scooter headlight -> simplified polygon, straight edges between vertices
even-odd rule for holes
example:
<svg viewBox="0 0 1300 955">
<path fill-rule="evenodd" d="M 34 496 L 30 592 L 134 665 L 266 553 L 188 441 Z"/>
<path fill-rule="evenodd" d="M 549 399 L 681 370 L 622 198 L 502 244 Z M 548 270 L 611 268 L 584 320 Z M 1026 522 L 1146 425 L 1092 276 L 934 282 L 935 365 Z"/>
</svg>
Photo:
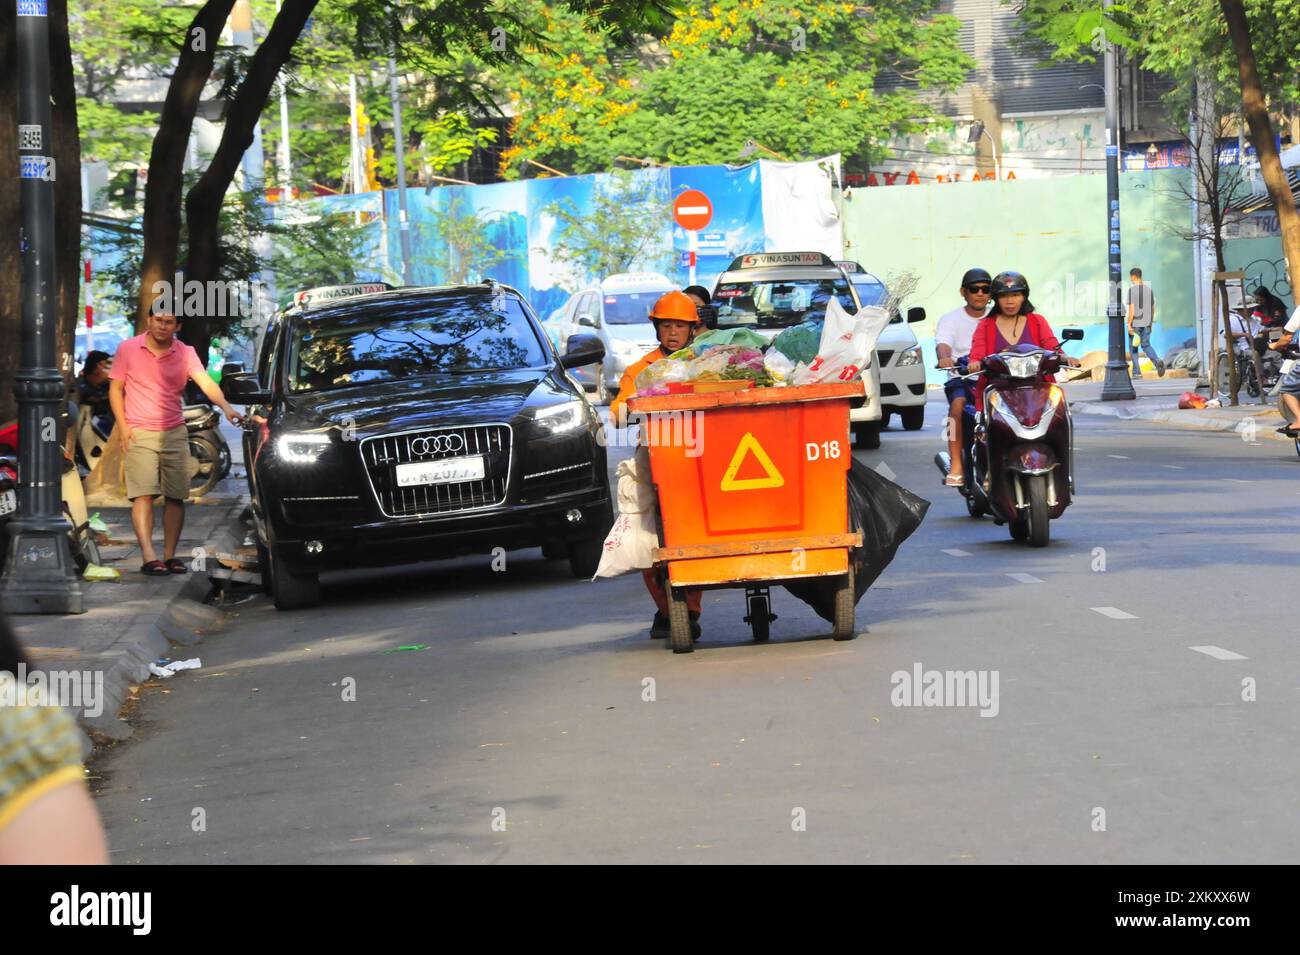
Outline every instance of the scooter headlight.
<svg viewBox="0 0 1300 955">
<path fill-rule="evenodd" d="M 1037 376 L 1042 358 L 1041 354 L 1005 356 L 1004 359 L 1009 377 L 1016 378 L 1031 378 Z"/>
</svg>

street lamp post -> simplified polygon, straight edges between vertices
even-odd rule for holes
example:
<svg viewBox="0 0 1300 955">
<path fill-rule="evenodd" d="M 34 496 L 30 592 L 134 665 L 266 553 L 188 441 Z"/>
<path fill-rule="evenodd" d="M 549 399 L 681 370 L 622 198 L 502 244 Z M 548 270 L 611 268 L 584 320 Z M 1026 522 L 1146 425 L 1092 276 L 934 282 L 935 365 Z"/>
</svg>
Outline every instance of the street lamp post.
<svg viewBox="0 0 1300 955">
<path fill-rule="evenodd" d="M 1119 153 L 1117 61 L 1114 45 L 1108 39 L 1104 41 L 1104 72 L 1106 133 L 1107 245 L 1109 257 L 1108 357 L 1100 400 L 1130 400 L 1136 397 L 1125 356 L 1125 338 L 1122 314 L 1121 240 L 1118 168 Z M 1103 0 L 1104 16 L 1112 6 L 1112 0 Z"/>
<path fill-rule="evenodd" d="M 996 142 L 988 131 L 983 121 L 975 120 L 972 124 L 968 137 L 968 143 L 977 143 L 981 135 L 986 136 L 989 140 L 995 168 L 995 179 L 1001 183 L 1000 161 Z"/>
<path fill-rule="evenodd" d="M 61 509 L 62 455 L 57 426 L 65 386 L 56 361 L 54 190 L 55 177 L 50 102 L 49 25 L 45 0 L 18 0 L 16 40 L 18 67 L 20 188 L 22 215 L 19 243 L 22 262 L 22 353 L 14 388 L 19 407 L 19 477 L 17 517 L 9 525 L 8 559 L 0 593 L 9 613 L 80 613 L 85 610 L 69 547 L 69 526 Z"/>
</svg>

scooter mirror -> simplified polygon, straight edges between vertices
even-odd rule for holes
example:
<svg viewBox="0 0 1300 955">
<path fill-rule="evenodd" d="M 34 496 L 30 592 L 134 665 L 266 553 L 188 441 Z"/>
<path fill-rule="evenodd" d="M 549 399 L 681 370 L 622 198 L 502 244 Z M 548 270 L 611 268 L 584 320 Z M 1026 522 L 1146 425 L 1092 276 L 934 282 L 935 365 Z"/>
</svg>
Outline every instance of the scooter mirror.
<svg viewBox="0 0 1300 955">
<path fill-rule="evenodd" d="M 1083 340 L 1084 336 L 1083 330 L 1078 328 L 1067 328 L 1062 330 L 1061 339 L 1064 341 L 1076 341 Z"/>
</svg>

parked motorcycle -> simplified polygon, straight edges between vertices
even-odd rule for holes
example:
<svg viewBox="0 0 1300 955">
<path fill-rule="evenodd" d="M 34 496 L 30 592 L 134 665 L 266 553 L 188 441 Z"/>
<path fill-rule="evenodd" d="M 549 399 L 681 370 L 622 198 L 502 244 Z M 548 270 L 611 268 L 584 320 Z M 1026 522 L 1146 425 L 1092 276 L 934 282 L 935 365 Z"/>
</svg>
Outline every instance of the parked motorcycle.
<svg viewBox="0 0 1300 955">
<path fill-rule="evenodd" d="M 221 413 L 207 404 L 184 405 L 183 412 L 187 429 L 191 462 L 190 497 L 200 497 L 212 490 L 214 486 L 229 474 L 231 467 L 231 456 L 229 447 L 220 429 Z"/>
<path fill-rule="evenodd" d="M 94 534 L 90 527 L 80 476 L 71 458 L 65 456 L 61 495 L 63 512 L 71 524 L 69 538 L 72 555 L 79 570 L 84 570 L 90 564 L 99 564 L 101 560 Z M 16 422 L 0 430 L 0 569 L 4 566 L 8 553 L 8 526 L 17 509 L 19 430 Z"/>
<path fill-rule="evenodd" d="M 963 433 L 966 484 L 960 488 L 972 518 L 991 512 L 997 524 L 1007 524 L 1012 538 L 1040 548 L 1050 541 L 1050 520 L 1059 518 L 1070 503 L 1074 488 L 1072 460 L 1073 426 L 1063 389 L 1046 379 L 1062 366 L 1063 354 L 1026 343 L 984 358 L 982 371 L 987 377 L 983 412 L 976 415 L 968 403 Z M 1062 341 L 1082 340 L 1082 329 L 1063 329 Z M 950 468 L 946 452 L 934 459 L 945 476 Z"/>
<path fill-rule="evenodd" d="M 1300 345 L 1293 341 L 1290 345 L 1281 351 L 1275 351 L 1271 354 L 1279 355 L 1284 361 L 1279 370 L 1278 378 L 1268 393 L 1268 397 L 1273 398 L 1285 423 L 1289 426 L 1295 423 L 1295 419 L 1288 406 L 1281 398 L 1280 393 L 1283 379 L 1300 360 Z M 1300 456 L 1300 435 L 1294 438 L 1297 455 Z"/>
</svg>

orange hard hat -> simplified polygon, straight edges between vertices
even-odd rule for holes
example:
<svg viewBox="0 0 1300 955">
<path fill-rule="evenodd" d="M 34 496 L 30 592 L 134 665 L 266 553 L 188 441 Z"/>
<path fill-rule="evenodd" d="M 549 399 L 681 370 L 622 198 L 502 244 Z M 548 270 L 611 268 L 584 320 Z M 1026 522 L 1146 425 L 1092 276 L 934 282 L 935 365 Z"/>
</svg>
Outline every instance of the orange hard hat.
<svg viewBox="0 0 1300 955">
<path fill-rule="evenodd" d="M 659 298 L 650 310 L 649 317 L 652 322 L 658 320 L 673 320 L 691 323 L 699 323 L 699 318 L 695 301 L 681 291 L 670 291 Z"/>
</svg>

